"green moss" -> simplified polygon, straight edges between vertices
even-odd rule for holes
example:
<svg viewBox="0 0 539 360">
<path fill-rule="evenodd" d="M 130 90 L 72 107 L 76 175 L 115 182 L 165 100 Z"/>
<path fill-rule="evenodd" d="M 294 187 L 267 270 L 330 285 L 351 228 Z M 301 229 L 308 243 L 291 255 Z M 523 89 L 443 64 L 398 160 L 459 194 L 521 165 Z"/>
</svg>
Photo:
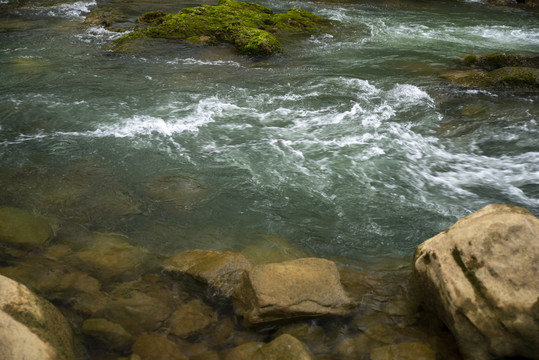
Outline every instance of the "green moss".
<svg viewBox="0 0 539 360">
<path fill-rule="evenodd" d="M 313 33 L 320 32 L 322 28 L 328 30 L 330 26 L 330 21 L 326 19 L 303 10 L 294 8 L 283 14 L 276 14 L 272 19 L 273 28 L 280 31 L 300 33 Z"/>
<path fill-rule="evenodd" d="M 516 88 L 514 87 L 532 88 L 539 89 L 539 70 L 534 68 L 514 67 L 503 67 L 489 72 L 481 84 L 484 86 L 502 86 Z"/>
<path fill-rule="evenodd" d="M 167 14 L 165 12 L 161 11 L 153 11 L 144 14 L 137 18 L 136 21 L 137 23 L 146 24 L 157 25 L 163 22 Z"/>
<path fill-rule="evenodd" d="M 274 36 L 266 31 L 260 29 L 245 27 L 239 27 L 230 29 L 230 37 L 234 40 L 234 44 L 239 53 L 247 55 L 270 55 L 282 51 L 280 43 Z"/>
<path fill-rule="evenodd" d="M 472 54 L 468 55 L 463 59 L 464 64 L 469 67 L 474 65 L 476 63 L 477 59 L 476 55 Z"/>
<path fill-rule="evenodd" d="M 161 11 L 146 13 L 137 19 L 138 23 L 151 25 L 146 28 L 125 36 L 116 41 L 118 44 L 141 36 L 153 38 L 180 39 L 190 39 L 191 42 L 203 39 L 202 43 L 227 42 L 233 44 L 239 53 L 251 55 L 271 55 L 282 51 L 282 47 L 274 34 L 282 32 L 293 33 L 315 33 L 329 30 L 331 26 L 330 21 L 301 9 L 292 9 L 284 14 L 275 15 L 272 10 L 258 4 L 241 2 L 233 0 L 220 0 L 217 6 L 204 5 L 184 9 L 175 14 L 167 14 Z M 206 38 L 213 41 L 206 42 Z"/>
</svg>

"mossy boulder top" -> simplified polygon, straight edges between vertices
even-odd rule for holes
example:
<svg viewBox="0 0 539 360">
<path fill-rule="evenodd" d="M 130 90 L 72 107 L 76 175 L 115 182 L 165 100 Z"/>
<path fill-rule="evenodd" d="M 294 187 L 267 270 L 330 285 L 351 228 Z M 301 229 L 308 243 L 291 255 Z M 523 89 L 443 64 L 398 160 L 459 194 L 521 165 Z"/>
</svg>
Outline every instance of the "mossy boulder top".
<svg viewBox="0 0 539 360">
<path fill-rule="evenodd" d="M 451 70 L 440 74 L 448 81 L 467 87 L 487 88 L 496 90 L 529 91 L 535 92 L 539 91 L 539 55 L 535 54 L 499 53 L 491 54 L 469 54 L 461 57 L 461 64 L 472 69 L 465 70 Z"/>
<path fill-rule="evenodd" d="M 128 40 L 144 37 L 174 39 L 186 39 L 190 41 L 208 44 L 223 42 L 232 43 L 240 54 L 267 56 L 283 51 L 277 36 L 284 33 L 301 34 L 308 34 L 326 32 L 331 31 L 331 21 L 301 9 L 291 9 L 282 14 L 274 14 L 272 10 L 260 5 L 230 0 L 220 0 L 217 6 L 205 5 L 184 9 L 175 14 L 171 14 L 160 11 L 149 12 L 139 17 L 137 21 L 142 27 L 116 41 L 116 49 L 121 49 L 121 44 Z"/>
</svg>

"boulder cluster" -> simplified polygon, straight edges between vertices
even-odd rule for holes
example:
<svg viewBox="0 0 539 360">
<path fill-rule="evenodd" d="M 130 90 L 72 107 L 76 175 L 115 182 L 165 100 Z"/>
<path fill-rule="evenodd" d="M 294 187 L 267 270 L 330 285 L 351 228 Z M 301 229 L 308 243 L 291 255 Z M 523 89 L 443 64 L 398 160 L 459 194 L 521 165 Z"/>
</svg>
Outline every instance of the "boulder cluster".
<svg viewBox="0 0 539 360">
<path fill-rule="evenodd" d="M 454 226 L 421 244 L 414 257 L 414 296 L 418 296 L 424 309 L 435 314 L 452 332 L 459 350 L 447 346 L 448 342 L 423 330 L 417 324 L 428 320 L 413 301 L 402 298 L 388 303 L 381 312 L 377 308 L 392 287 L 402 288 L 407 276 L 383 287 L 373 276 L 337 264 L 329 260 L 307 256 L 291 259 L 267 259 L 253 264 L 252 249 L 244 253 L 193 249 L 162 258 L 130 243 L 127 237 L 112 233 L 84 233 L 77 236 L 78 246 L 63 244 L 56 221 L 18 208 L 0 207 L 0 235 L 3 263 L 0 278 L 0 343 L 3 358 L 76 359 L 98 349 L 92 356 L 127 356 L 131 359 L 328 359 L 335 355 L 340 359 L 435 359 L 439 356 L 449 359 L 483 360 L 513 358 L 536 359 L 539 351 L 539 219 L 524 209 L 509 205 L 490 205 L 456 222 Z"/>
</svg>

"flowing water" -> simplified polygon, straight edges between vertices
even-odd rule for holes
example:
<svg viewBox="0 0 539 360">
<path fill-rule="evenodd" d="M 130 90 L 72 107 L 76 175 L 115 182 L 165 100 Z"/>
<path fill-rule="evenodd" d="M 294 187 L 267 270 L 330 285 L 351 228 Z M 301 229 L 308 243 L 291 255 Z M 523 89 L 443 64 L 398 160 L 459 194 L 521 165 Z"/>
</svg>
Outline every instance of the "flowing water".
<svg viewBox="0 0 539 360">
<path fill-rule="evenodd" d="M 167 253 L 189 247 L 236 248 L 250 243 L 244 236 L 213 237 L 209 242 L 166 236 L 139 236 L 144 226 L 154 222 L 173 229 L 222 229 L 273 234 L 287 239 L 292 245 L 324 258 L 344 257 L 362 264 L 411 257 L 416 246 L 462 217 L 490 203 L 509 203 L 522 206 L 539 216 L 539 102 L 535 94 L 492 92 L 459 88 L 439 78 L 440 71 L 457 67 L 456 58 L 464 53 L 533 52 L 539 51 L 539 20 L 536 13 L 475 3 L 433 2 L 360 2 L 260 1 L 278 12 L 296 6 L 340 22 L 335 34 L 288 39 L 284 54 L 265 60 L 236 55 L 228 46 L 201 48 L 178 43 L 157 41 L 151 49 L 137 53 L 115 53 L 102 48 L 119 34 L 83 24 L 84 17 L 96 4 L 93 0 L 44 5 L 3 0 L 0 4 L 0 155 L 4 189 L 11 189 L 7 178 L 18 184 L 25 175 L 39 183 L 60 181 L 76 168 L 84 167 L 106 169 L 106 175 L 91 177 L 93 186 L 106 188 L 115 180 L 125 194 L 141 199 L 140 211 L 127 221 L 88 224 L 95 230 L 105 229 L 126 233 L 154 252 Z M 186 212 L 152 211 L 141 190 L 150 179 L 173 174 L 184 176 L 205 189 L 204 196 Z M 196 4 L 188 2 L 169 4 L 147 2 L 129 7 L 133 18 L 144 11 L 159 8 L 171 11 Z M 19 189 L 3 195 L 5 204 L 21 203 Z M 28 200 L 28 208 L 47 214 L 47 207 Z M 42 194 L 25 192 L 27 198 L 38 199 Z"/>
<path fill-rule="evenodd" d="M 537 12 L 491 6 L 477 2 L 411 1 L 257 1 L 279 12 L 296 6 L 337 21 L 335 33 L 285 39 L 283 54 L 261 60 L 237 55 L 230 46 L 198 47 L 170 41 L 158 41 L 139 52 L 111 52 L 105 45 L 121 35 L 83 22 L 86 14 L 98 4 L 93 0 L 59 3 L 30 1 L 0 0 L 0 206 L 14 206 L 59 219 L 64 229 L 74 223 L 92 231 L 125 233 L 131 242 L 165 256 L 184 249 L 241 250 L 253 244 L 332 259 L 366 270 L 409 268 L 415 247 L 461 218 L 493 202 L 520 205 L 539 217 L 539 100 L 536 93 L 491 91 L 463 88 L 446 82 L 438 75 L 446 69 L 459 69 L 458 56 L 467 53 L 515 52 L 534 53 L 539 52 L 539 19 Z M 204 2 L 176 1 L 106 2 L 124 10 L 130 20 L 146 11 L 160 9 L 171 12 Z"/>
</svg>

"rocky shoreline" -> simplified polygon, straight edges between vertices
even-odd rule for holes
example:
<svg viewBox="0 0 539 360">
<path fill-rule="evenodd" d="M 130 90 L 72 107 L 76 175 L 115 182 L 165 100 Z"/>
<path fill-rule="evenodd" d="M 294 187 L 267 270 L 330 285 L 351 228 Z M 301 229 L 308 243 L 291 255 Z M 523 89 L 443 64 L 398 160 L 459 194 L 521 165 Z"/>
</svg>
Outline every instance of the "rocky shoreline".
<svg viewBox="0 0 539 360">
<path fill-rule="evenodd" d="M 61 230 L 54 221 L 17 208 L 0 207 L 0 239 L 2 243 L 2 262 L 0 282 L 0 330 L 7 360 L 38 354 L 40 359 L 278 359 L 461 359 L 497 359 L 519 356 L 535 360 L 537 352 L 539 280 L 539 220 L 524 209 L 507 205 L 491 205 L 459 221 L 454 226 L 419 246 L 414 259 L 415 272 L 404 271 L 398 281 L 377 277 L 326 259 L 300 256 L 292 260 L 252 262 L 240 252 L 193 249 L 163 258 L 131 244 L 127 237 L 111 233 L 86 233 L 87 238 L 78 238 L 79 248 L 62 244 Z"/>
</svg>

